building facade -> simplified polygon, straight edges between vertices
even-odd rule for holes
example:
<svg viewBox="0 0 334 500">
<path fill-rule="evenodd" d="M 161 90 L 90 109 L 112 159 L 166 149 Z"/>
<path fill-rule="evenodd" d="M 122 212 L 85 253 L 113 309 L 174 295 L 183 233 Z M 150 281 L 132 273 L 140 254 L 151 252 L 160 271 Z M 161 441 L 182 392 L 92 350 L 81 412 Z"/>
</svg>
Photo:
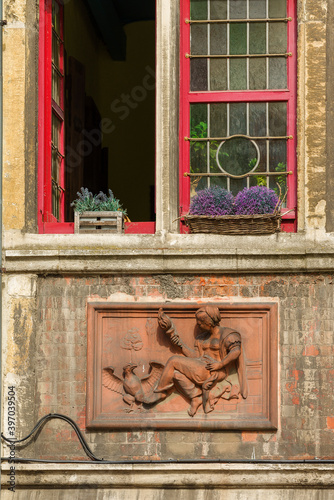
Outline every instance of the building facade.
<svg viewBox="0 0 334 500">
<path fill-rule="evenodd" d="M 334 257 L 333 136 L 334 6 L 329 0 L 263 1 L 197 1 L 157 0 L 155 6 L 145 1 L 139 10 L 129 2 L 124 13 L 121 2 L 3 0 L 3 48 L 2 261 L 2 427 L 4 436 L 25 437 L 45 414 L 63 414 L 75 420 L 93 453 L 105 462 L 77 463 L 87 459 L 72 427 L 60 420 L 51 420 L 23 446 L 15 445 L 15 465 L 2 461 L 3 498 L 10 498 L 11 465 L 14 469 L 17 498 L 137 498 L 254 499 L 274 498 L 329 499 L 333 497 L 334 423 L 333 375 L 334 359 Z M 249 393 L 244 416 L 241 394 L 220 411 L 219 403 L 210 414 L 200 408 L 193 418 L 172 405 L 173 394 L 167 393 L 171 407 L 150 417 L 142 410 L 113 420 L 114 407 L 102 404 L 110 394 L 101 381 L 105 348 L 113 360 L 141 361 L 141 341 L 150 347 L 149 326 L 158 331 L 157 315 L 160 307 L 185 329 L 176 312 L 192 310 L 188 324 L 195 324 L 195 310 L 208 305 L 220 308 L 223 318 L 237 317 L 226 325 L 240 331 L 248 358 Z M 288 196 L 283 211 L 283 232 L 270 235 L 189 234 L 178 218 L 187 211 L 195 178 L 185 174 L 200 173 L 200 185 L 227 177 L 206 175 L 223 172 L 211 168 L 212 157 L 219 163 L 219 151 L 209 149 L 218 134 L 222 145 L 232 135 L 258 138 L 258 174 L 270 188 L 281 174 Z M 123 234 L 75 234 L 69 202 L 82 185 L 96 191 L 111 188 L 127 207 L 130 220 Z M 89 320 L 92 310 L 119 313 L 120 329 L 131 333 L 124 341 L 138 347 L 115 346 L 116 330 Z M 256 369 L 250 363 L 253 328 L 242 316 L 246 310 L 259 325 L 260 351 L 262 390 L 255 394 Z M 144 320 L 130 322 L 128 310 L 144 311 Z M 148 365 L 160 352 L 157 345 L 142 373 L 148 375 Z M 3 443 L 2 456 L 10 457 L 10 447 Z M 247 184 L 233 188 L 233 177 L 227 188 L 236 192 Z M 219 134 L 217 123 L 224 123 L 227 129 Z M 95 353 L 101 331 L 101 350 Z M 121 377 L 122 362 L 114 369 Z M 196 171 L 196 161 L 206 166 Z"/>
</svg>

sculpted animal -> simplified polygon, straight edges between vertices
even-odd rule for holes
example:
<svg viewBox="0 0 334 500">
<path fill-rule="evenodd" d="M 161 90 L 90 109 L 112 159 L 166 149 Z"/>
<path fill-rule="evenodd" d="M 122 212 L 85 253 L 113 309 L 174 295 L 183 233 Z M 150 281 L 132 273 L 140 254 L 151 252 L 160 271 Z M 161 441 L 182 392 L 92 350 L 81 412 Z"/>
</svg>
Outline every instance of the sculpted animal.
<svg viewBox="0 0 334 500">
<path fill-rule="evenodd" d="M 102 384 L 107 388 L 122 395 L 123 400 L 131 407 L 125 410 L 128 412 L 134 411 L 136 408 L 141 410 L 143 404 L 154 404 L 166 398 L 166 394 L 161 393 L 157 394 L 153 392 L 159 381 L 164 367 L 161 363 L 155 362 L 150 362 L 150 367 L 149 374 L 141 379 L 134 373 L 135 368 L 138 366 L 132 362 L 123 367 L 123 379 L 119 378 L 114 372 L 114 368 L 110 366 L 103 369 Z"/>
</svg>

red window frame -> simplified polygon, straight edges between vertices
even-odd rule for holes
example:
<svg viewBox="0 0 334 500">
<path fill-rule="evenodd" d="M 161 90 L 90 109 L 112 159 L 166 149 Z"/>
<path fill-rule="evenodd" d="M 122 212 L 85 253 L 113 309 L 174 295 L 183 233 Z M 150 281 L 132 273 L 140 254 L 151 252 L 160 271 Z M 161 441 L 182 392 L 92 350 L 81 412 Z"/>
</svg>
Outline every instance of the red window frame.
<svg viewBox="0 0 334 500">
<path fill-rule="evenodd" d="M 190 178 L 186 175 L 189 171 L 190 159 L 190 142 L 184 139 L 190 136 L 190 107 L 192 103 L 249 102 L 283 101 L 287 103 L 287 136 L 292 137 L 287 142 L 287 160 L 288 170 L 293 173 L 287 176 L 288 191 L 287 196 L 287 208 L 283 210 L 282 227 L 285 232 L 293 232 L 297 230 L 296 210 L 297 194 L 296 171 L 296 93 L 297 83 L 296 62 L 297 58 L 296 27 L 296 0 L 287 0 L 287 17 L 292 19 L 287 23 L 287 52 L 292 54 L 287 60 L 287 90 L 265 90 L 219 91 L 190 91 L 190 58 L 185 56 L 190 53 L 190 23 L 186 21 L 190 19 L 190 0 L 182 0 L 181 5 L 180 28 L 180 140 L 179 148 L 180 152 L 180 175 L 179 179 L 180 191 L 180 213 L 184 214 L 188 213 L 190 202 Z M 180 231 L 186 232 L 184 225 Z"/>
<path fill-rule="evenodd" d="M 52 0 L 40 0 L 39 15 L 39 75 L 38 80 L 39 90 L 38 107 L 39 105 L 38 126 L 38 215 L 37 219 L 39 233 L 54 234 L 74 234 L 74 223 L 64 222 L 65 202 L 64 192 L 61 193 L 60 214 L 59 221 L 52 214 L 52 179 L 51 175 L 52 167 L 52 115 L 54 114 L 62 121 L 61 134 L 61 153 L 64 153 L 64 108 L 56 104 L 52 98 Z M 125 233 L 146 234 L 155 234 L 155 222 L 132 222 L 125 224 Z M 65 158 L 61 162 L 60 185 L 65 186 Z M 62 47 L 61 54 L 60 68 L 64 69 L 64 51 Z M 64 102 L 64 80 L 61 82 L 61 102 Z M 63 18 L 63 0 L 54 0 L 59 4 L 61 11 L 61 17 Z M 61 31 L 63 34 L 63 20 L 62 21 Z"/>
</svg>

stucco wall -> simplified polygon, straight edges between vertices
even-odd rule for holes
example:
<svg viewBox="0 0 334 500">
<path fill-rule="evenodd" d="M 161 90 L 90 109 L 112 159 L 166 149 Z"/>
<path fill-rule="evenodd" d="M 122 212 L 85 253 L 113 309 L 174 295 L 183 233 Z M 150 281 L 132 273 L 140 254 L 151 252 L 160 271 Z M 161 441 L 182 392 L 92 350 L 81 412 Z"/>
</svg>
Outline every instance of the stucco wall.
<svg viewBox="0 0 334 500">
<path fill-rule="evenodd" d="M 201 275 L 197 276 L 161 274 L 153 276 L 72 276 L 38 277 L 35 289 L 35 276 L 32 280 L 35 299 L 21 299 L 20 306 L 15 302 L 18 297 L 12 297 L 10 315 L 14 317 L 13 331 L 15 350 L 7 367 L 15 371 L 18 388 L 18 428 L 23 435 L 43 416 L 49 413 L 63 413 L 78 422 L 95 454 L 106 459 L 170 459 L 209 458 L 213 459 L 268 458 L 334 458 L 333 380 L 334 278 L 332 274 L 242 275 Z M 277 432 L 186 432 L 182 431 L 104 432 L 85 432 L 87 345 L 86 303 L 88 298 L 105 300 L 109 298 L 115 301 L 139 300 L 144 301 L 179 300 L 193 298 L 206 301 L 219 297 L 224 301 L 260 301 L 277 300 L 279 304 L 279 360 L 280 370 L 279 383 L 280 393 L 279 428 Z M 56 421 L 47 424 L 37 440 L 20 451 L 20 456 L 51 459 L 80 458 L 83 453 L 74 434 L 66 424 Z M 32 318 L 35 318 L 34 340 L 32 344 L 30 331 Z M 34 385 L 34 399 L 26 398 Z M 13 278 L 9 278 L 9 287 L 13 285 Z M 33 371 L 35 377 L 27 377 Z"/>
<path fill-rule="evenodd" d="M 324 0 L 298 0 L 298 13 L 298 234 L 263 237 L 224 237 L 172 236 L 167 232 L 178 225 L 172 222 L 177 215 L 177 134 L 178 52 L 177 37 L 178 1 L 158 1 L 157 44 L 164 57 L 158 59 L 157 74 L 157 200 L 157 236 L 55 236 L 31 234 L 37 232 L 37 113 L 38 27 L 35 0 L 4 0 L 4 13 L 9 23 L 4 29 L 4 89 L 3 214 L 4 218 L 3 271 L 3 409 L 8 387 L 14 385 L 17 392 L 17 438 L 26 435 L 40 417 L 51 411 L 63 412 L 78 422 L 95 454 L 109 459 L 228 458 L 334 458 L 333 381 L 334 354 L 333 349 L 333 272 L 334 266 L 333 235 L 324 230 L 332 231 L 332 164 L 332 106 L 331 101 L 333 64 L 332 5 Z M 86 354 L 86 302 L 89 297 L 106 299 L 115 295 L 120 299 L 156 300 L 211 299 L 254 301 L 271 299 L 279 302 L 280 418 L 278 431 L 269 433 L 231 432 L 85 432 Z M 19 457 L 84 458 L 74 434 L 61 422 L 50 422 L 27 447 L 16 449 Z M 22 476 L 30 488 L 35 480 L 55 485 L 41 470 L 26 473 L 22 465 Z M 301 491 L 289 493 L 289 498 L 331 498 L 324 490 Z M 213 498 L 204 488 L 217 486 L 209 482 L 198 486 L 199 498 Z M 253 488 L 254 498 L 263 499 L 269 492 L 260 492 L 260 479 Z M 224 498 L 252 498 L 244 493 L 229 491 Z M 333 481 L 313 483 L 313 488 L 333 487 Z M 187 484 L 193 489 L 195 483 L 187 483 L 186 470 L 177 487 Z M 296 468 L 286 474 L 285 488 L 291 477 L 297 478 Z M 308 484 L 312 473 L 306 470 L 300 484 Z M 147 489 L 138 499 L 155 498 Z M 64 484 L 73 476 L 71 471 L 64 473 Z M 56 498 L 66 498 L 66 493 L 58 492 Z M 268 487 L 279 489 L 277 480 Z M 158 476 L 162 482 L 170 471 Z M 90 481 L 91 469 L 84 481 Z M 169 498 L 176 498 L 172 489 Z M 184 498 L 193 498 L 188 491 Z"/>
</svg>

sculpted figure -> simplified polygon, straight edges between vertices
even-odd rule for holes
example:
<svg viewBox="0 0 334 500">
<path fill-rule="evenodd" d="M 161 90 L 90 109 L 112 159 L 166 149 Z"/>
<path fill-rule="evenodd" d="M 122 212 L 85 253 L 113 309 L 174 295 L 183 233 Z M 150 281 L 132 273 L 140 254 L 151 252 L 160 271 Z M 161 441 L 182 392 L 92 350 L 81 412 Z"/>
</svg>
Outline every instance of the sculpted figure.
<svg viewBox="0 0 334 500">
<path fill-rule="evenodd" d="M 226 399 L 238 398 L 240 392 L 243 398 L 247 398 L 247 384 L 242 346 L 241 335 L 233 329 L 220 326 L 221 316 L 218 307 L 208 305 L 199 309 L 196 313 L 196 322 L 202 332 L 195 340 L 194 348 L 190 348 L 183 342 L 170 318 L 160 309 L 158 316 L 158 322 L 160 326 L 170 338 L 171 342 L 182 350 L 182 354 L 173 356 L 169 358 L 163 370 L 157 387 L 153 392 L 162 393 L 168 391 L 174 386 L 188 398 L 191 403 L 187 413 L 193 417 L 202 403 L 204 412 L 208 413 L 212 411 L 217 401 L 222 397 Z"/>
<path fill-rule="evenodd" d="M 148 375 L 140 379 L 134 372 L 137 367 L 137 365 L 133 363 L 129 363 L 123 367 L 123 380 L 114 374 L 114 369 L 112 366 L 104 368 L 102 376 L 104 386 L 110 390 L 118 393 L 123 396 L 123 401 L 131 407 L 125 411 L 129 413 L 136 409 L 141 410 L 143 404 L 152 405 L 166 398 L 166 393 L 159 394 L 153 393 L 153 389 L 158 381 L 160 377 L 163 367 L 161 363 L 151 361 L 150 364 L 150 370 Z"/>
</svg>

